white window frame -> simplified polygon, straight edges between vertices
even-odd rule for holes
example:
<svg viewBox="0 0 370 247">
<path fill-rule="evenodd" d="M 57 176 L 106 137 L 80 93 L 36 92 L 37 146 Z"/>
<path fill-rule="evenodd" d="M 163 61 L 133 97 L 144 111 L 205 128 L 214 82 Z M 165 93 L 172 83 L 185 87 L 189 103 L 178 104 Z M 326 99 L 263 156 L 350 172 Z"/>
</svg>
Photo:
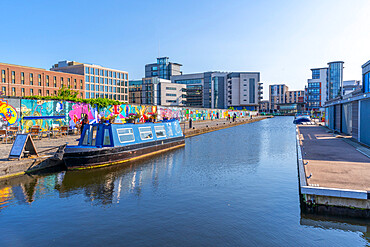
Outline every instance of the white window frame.
<svg viewBox="0 0 370 247">
<path fill-rule="evenodd" d="M 116 129 L 119 142 L 121 143 L 125 143 L 134 142 L 135 140 L 135 136 L 132 128 L 119 128 L 121 129 Z M 133 136 L 133 140 L 127 141 L 122 141 L 120 140 L 120 136 L 122 136 L 123 135 L 131 135 Z M 132 133 L 126 134 L 128 133 L 124 134 L 120 134 L 119 131 L 121 130 L 128 130 Z"/>
<path fill-rule="evenodd" d="M 152 131 L 151 127 L 139 127 L 139 131 L 140 139 L 144 141 L 145 140 L 149 140 L 153 139 L 153 131 Z M 141 136 L 142 133 L 146 133 L 149 132 L 149 131 L 142 131 L 142 129 L 146 129 L 148 128 L 150 129 L 150 134 L 151 132 L 152 137 L 150 138 L 143 139 Z"/>
<path fill-rule="evenodd" d="M 167 135 L 166 131 L 165 126 L 161 125 L 159 126 L 154 126 L 155 132 L 157 138 L 166 138 L 167 136 Z M 159 128 L 163 128 L 164 134 L 166 135 L 162 136 L 158 136 L 157 133 L 157 129 Z"/>
</svg>

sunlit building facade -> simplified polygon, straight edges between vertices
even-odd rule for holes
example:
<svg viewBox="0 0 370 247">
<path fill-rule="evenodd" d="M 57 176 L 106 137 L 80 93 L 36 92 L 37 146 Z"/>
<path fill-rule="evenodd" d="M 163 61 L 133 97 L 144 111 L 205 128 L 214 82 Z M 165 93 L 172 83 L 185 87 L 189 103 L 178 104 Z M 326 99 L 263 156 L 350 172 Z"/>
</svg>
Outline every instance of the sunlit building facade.
<svg viewBox="0 0 370 247">
<path fill-rule="evenodd" d="M 127 102 L 129 101 L 128 82 L 128 72 L 123 71 L 104 67 L 97 65 L 92 64 L 80 63 L 72 61 L 62 61 L 55 65 L 50 69 L 53 71 L 60 71 L 75 74 L 79 74 L 84 76 L 85 92 L 85 98 L 106 98 L 124 101 Z"/>
</svg>

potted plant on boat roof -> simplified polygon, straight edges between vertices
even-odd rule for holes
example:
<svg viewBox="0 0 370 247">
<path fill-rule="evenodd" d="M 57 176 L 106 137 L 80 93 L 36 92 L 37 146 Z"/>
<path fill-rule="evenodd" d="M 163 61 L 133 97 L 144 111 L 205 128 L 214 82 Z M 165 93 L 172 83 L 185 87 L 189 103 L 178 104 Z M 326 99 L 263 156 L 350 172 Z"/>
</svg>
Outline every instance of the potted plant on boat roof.
<svg viewBox="0 0 370 247">
<path fill-rule="evenodd" d="M 136 115 L 135 113 L 130 113 L 126 119 L 126 122 L 129 123 L 135 123 Z"/>
<path fill-rule="evenodd" d="M 142 116 L 140 112 L 138 112 L 135 117 L 135 119 L 139 120 L 136 122 L 140 122 L 140 120 Z"/>
<path fill-rule="evenodd" d="M 108 116 L 108 119 L 109 123 L 114 123 L 118 115 L 113 115 L 115 114 Z"/>
</svg>

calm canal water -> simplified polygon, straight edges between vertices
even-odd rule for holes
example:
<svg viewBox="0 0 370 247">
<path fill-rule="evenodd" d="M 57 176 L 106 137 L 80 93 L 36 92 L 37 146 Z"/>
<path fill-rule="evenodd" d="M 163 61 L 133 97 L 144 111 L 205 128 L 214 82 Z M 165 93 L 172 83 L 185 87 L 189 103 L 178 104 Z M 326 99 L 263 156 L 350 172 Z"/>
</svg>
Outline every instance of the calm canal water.
<svg viewBox="0 0 370 247">
<path fill-rule="evenodd" d="M 186 147 L 124 166 L 118 166 L 87 171 L 65 172 L 44 175 L 24 176 L 5 181 L 0 181 L 0 246 L 365 246 L 370 244 L 369 223 L 337 218 L 325 218 L 313 215 L 305 215 L 301 213 L 299 201 L 295 141 L 295 128 L 290 117 L 278 117 L 251 124 L 247 124 L 194 137 L 186 140 Z"/>
</svg>

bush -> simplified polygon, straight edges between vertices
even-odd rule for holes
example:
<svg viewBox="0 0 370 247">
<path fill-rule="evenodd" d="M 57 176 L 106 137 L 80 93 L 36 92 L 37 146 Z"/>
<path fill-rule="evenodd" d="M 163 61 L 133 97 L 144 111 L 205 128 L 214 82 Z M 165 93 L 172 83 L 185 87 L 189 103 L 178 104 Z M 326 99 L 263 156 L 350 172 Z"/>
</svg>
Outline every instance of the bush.
<svg viewBox="0 0 370 247">
<path fill-rule="evenodd" d="M 78 95 L 78 91 L 71 90 L 70 88 L 67 88 L 63 86 L 62 88 L 58 90 L 57 96 L 42 96 L 36 95 L 32 96 L 28 96 L 22 97 L 26 99 L 45 100 L 52 100 L 69 101 L 79 103 L 84 103 L 92 105 L 90 106 L 95 106 L 99 108 L 102 108 L 107 107 L 111 105 L 116 105 L 127 104 L 127 102 L 121 102 L 117 100 L 107 99 L 108 98 L 87 99 L 82 99 L 77 97 Z"/>
</svg>

